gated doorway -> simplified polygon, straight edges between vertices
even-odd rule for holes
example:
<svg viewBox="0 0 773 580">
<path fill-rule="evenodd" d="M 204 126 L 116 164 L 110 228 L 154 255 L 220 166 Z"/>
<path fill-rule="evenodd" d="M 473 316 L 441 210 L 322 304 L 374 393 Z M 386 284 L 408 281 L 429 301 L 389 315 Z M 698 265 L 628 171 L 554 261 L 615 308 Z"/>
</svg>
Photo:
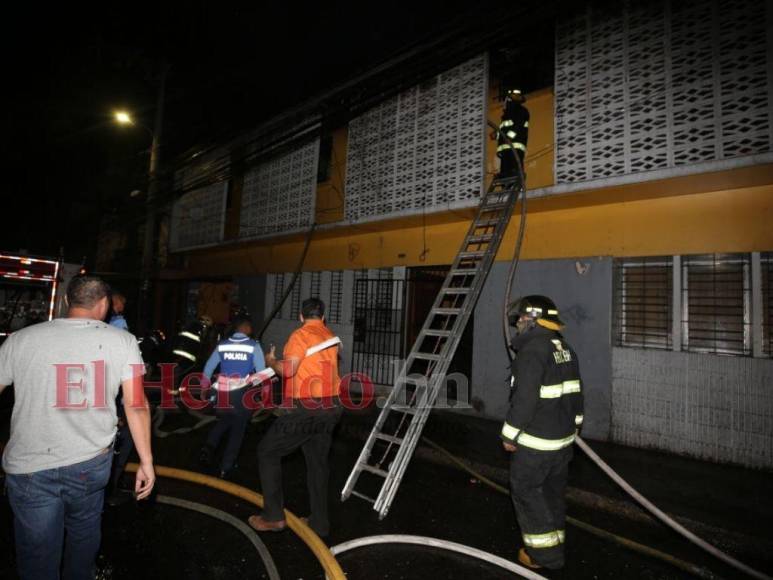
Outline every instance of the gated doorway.
<svg viewBox="0 0 773 580">
<path fill-rule="evenodd" d="M 360 276 L 355 278 L 354 291 L 354 331 L 352 371 L 367 374 L 376 385 L 393 385 L 399 370 L 399 362 L 403 361 L 419 333 L 446 276 L 449 266 L 409 268 L 407 272 L 407 279 L 393 279 L 390 272 L 381 271 L 378 278 Z M 448 372 L 462 373 L 471 378 L 472 358 L 473 321 L 471 316 Z M 449 399 L 456 399 L 455 393 L 448 393 Z"/>
</svg>

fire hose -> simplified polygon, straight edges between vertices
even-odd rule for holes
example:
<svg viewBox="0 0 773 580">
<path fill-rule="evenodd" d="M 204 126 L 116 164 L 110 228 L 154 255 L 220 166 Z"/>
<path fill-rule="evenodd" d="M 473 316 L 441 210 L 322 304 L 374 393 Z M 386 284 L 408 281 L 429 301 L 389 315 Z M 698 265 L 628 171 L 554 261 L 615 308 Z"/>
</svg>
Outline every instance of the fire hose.
<svg viewBox="0 0 773 580">
<path fill-rule="evenodd" d="M 741 562 L 702 539 L 671 518 L 636 490 L 599 457 L 578 435 L 575 442 L 586 455 L 636 501 L 656 518 L 691 542 L 727 564 L 755 578 L 762 580 L 773 580 L 770 576 L 756 570 Z M 503 313 L 503 327 L 508 358 L 512 361 L 514 352 L 509 327 L 509 310 L 510 297 L 519 262 L 526 222 L 526 189 L 522 186 L 521 218 L 519 234 L 507 278 L 504 300 Z M 521 161 L 507 136 L 503 136 L 511 146 L 509 150 L 515 159 L 522 185 L 525 185 L 525 177 Z M 492 122 L 488 121 L 489 125 L 497 128 Z"/>
</svg>

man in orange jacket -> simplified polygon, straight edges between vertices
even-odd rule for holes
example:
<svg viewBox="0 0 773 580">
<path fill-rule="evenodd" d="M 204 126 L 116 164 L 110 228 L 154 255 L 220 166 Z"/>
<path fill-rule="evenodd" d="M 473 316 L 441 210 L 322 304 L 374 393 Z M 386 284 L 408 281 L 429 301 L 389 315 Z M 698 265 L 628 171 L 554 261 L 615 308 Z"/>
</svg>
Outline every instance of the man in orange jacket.
<svg viewBox="0 0 773 580">
<path fill-rule="evenodd" d="M 327 494 L 329 475 L 328 457 L 332 440 L 332 433 L 341 415 L 339 402 L 340 382 L 338 370 L 338 353 L 340 341 L 324 323 L 324 303 L 315 297 L 303 301 L 300 314 L 301 327 L 292 333 L 285 346 L 283 360 L 277 360 L 273 347 L 266 357 L 266 363 L 282 378 L 285 398 L 292 402 L 291 408 L 280 415 L 263 438 L 258 448 L 259 470 L 264 501 L 264 509 L 261 515 L 252 515 L 248 522 L 256 531 L 283 531 L 286 527 L 283 497 L 281 463 L 282 458 L 301 448 L 307 465 L 307 484 L 309 492 L 311 513 L 308 519 L 310 527 L 320 536 L 329 535 L 329 524 Z"/>
</svg>

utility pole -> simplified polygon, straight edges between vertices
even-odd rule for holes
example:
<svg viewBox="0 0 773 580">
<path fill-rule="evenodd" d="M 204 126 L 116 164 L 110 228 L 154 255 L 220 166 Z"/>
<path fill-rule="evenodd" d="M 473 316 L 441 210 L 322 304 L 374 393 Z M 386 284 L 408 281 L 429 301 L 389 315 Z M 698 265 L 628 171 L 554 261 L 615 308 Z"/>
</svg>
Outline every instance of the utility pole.
<svg viewBox="0 0 773 580">
<path fill-rule="evenodd" d="M 156 222 L 156 197 L 160 187 L 159 172 L 166 82 L 170 65 L 163 63 L 159 78 L 159 82 L 151 148 L 150 154 L 149 179 L 146 201 L 146 219 L 142 261 L 142 273 L 141 292 L 139 304 L 139 318 L 140 332 L 143 334 L 149 330 L 151 325 L 151 281 L 154 274 L 156 253 L 155 244 Z"/>
</svg>

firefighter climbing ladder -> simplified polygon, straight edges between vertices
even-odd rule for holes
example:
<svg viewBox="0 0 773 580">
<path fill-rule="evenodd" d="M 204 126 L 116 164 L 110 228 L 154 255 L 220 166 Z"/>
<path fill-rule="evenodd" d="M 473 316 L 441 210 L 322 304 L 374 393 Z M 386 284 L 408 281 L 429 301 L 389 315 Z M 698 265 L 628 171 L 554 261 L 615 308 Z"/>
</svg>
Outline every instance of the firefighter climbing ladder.
<svg viewBox="0 0 773 580">
<path fill-rule="evenodd" d="M 352 495 L 373 503 L 380 519 L 384 518 L 387 514 L 432 408 L 435 403 L 465 327 L 477 301 L 491 267 L 515 205 L 522 190 L 519 178 L 494 180 L 482 199 L 466 236 L 390 394 L 386 400 L 376 422 L 342 491 L 342 502 Z M 363 471 L 383 479 L 378 495 L 375 499 L 354 489 Z"/>
</svg>

